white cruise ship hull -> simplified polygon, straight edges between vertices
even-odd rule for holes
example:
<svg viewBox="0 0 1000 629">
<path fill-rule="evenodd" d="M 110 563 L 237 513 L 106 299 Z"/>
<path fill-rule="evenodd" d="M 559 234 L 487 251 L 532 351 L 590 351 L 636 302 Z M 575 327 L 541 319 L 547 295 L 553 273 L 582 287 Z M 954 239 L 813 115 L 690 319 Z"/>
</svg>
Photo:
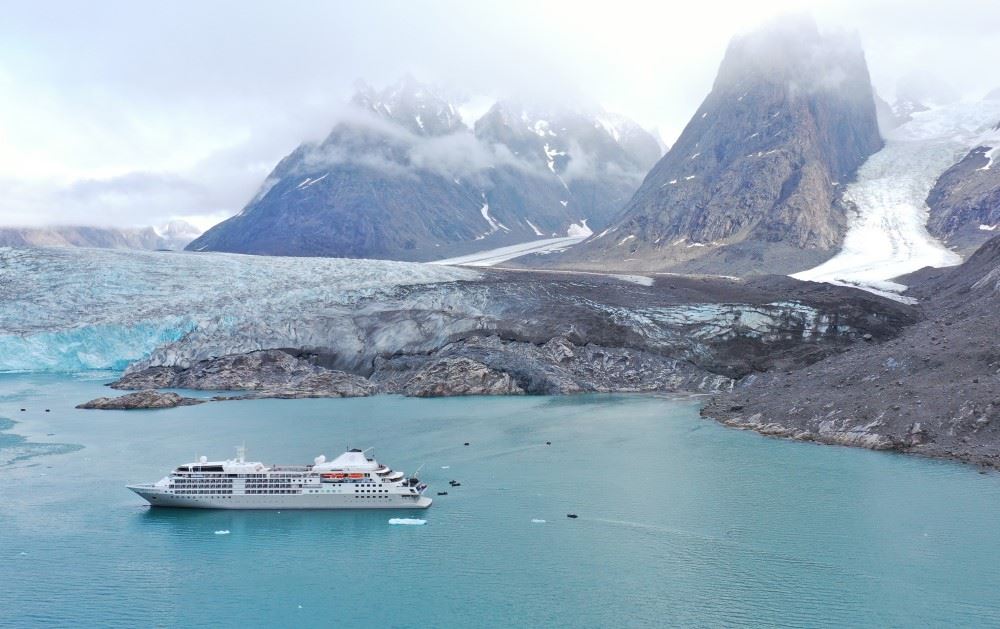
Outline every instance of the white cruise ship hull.
<svg viewBox="0 0 1000 629">
<path fill-rule="evenodd" d="M 382 496 L 374 496 L 328 493 L 313 493 L 270 495 L 246 495 L 236 493 L 224 496 L 202 495 L 179 495 L 149 483 L 148 485 L 131 485 L 127 487 L 155 507 L 218 509 L 252 509 L 271 510 L 294 509 L 425 509 L 432 505 L 432 499 L 422 495 L 391 494 Z"/>
</svg>

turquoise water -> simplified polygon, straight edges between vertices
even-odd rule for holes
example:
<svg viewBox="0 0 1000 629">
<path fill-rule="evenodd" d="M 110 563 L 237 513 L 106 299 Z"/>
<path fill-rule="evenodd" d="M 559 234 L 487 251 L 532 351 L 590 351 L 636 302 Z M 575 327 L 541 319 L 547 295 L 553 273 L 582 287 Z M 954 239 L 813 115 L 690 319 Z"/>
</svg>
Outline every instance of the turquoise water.
<svg viewBox="0 0 1000 629">
<path fill-rule="evenodd" d="M 865 451 L 767 439 L 697 418 L 698 400 L 635 396 L 414 399 L 383 397 L 361 399 L 227 402 L 153 412 L 73 411 L 72 405 L 105 392 L 99 379 L 4 374 L 0 379 L 0 418 L 0 460 L 0 626 L 326 626 L 346 627 L 679 626 L 982 626 L 1000 623 L 1000 476 L 955 464 Z M 421 477 L 436 491 L 449 491 L 425 512 L 231 512 L 151 510 L 123 487 L 128 482 L 157 480 L 171 467 L 201 454 L 226 458 L 245 439 L 252 459 L 295 464 L 351 446 L 375 447 L 377 458 L 407 472 L 425 463 Z M 426 526 L 389 526 L 393 517 L 425 517 Z"/>
</svg>

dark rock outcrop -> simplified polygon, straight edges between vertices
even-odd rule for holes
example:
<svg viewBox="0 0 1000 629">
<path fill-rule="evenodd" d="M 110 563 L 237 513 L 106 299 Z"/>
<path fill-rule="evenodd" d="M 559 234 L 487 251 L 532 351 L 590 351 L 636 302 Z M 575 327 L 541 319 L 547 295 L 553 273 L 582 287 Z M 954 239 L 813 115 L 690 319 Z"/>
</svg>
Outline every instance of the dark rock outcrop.
<svg viewBox="0 0 1000 629">
<path fill-rule="evenodd" d="M 433 89 L 407 78 L 381 92 L 362 85 L 352 101 L 352 109 L 321 143 L 301 145 L 277 165 L 253 200 L 237 215 L 217 225 L 189 245 L 188 249 L 276 255 L 321 256 L 427 261 L 548 237 L 566 235 L 571 225 L 603 226 L 637 188 L 649 167 L 660 155 L 655 138 L 630 121 L 597 113 L 563 111 L 540 113 L 507 103 L 498 103 L 470 129 L 463 123 L 454 105 Z"/>
<path fill-rule="evenodd" d="M 489 383 L 489 387 L 477 386 L 471 389 L 476 394 L 489 394 L 486 389 L 491 387 L 496 394 L 569 394 L 587 392 L 713 392 L 728 388 L 732 382 L 729 377 L 712 373 L 689 362 L 639 350 L 591 345 L 578 346 L 564 337 L 556 337 L 541 345 L 516 341 L 506 341 L 494 336 L 472 338 L 447 345 L 430 356 L 419 355 L 397 356 L 378 360 L 372 378 L 385 392 L 399 391 L 406 395 L 447 395 L 462 394 L 469 388 L 461 370 L 468 369 L 477 385 L 482 379 Z M 428 387 L 428 381 L 434 381 L 433 387 Z"/>
<path fill-rule="evenodd" d="M 265 350 L 245 354 L 231 355 L 201 361 L 187 368 L 167 367 L 153 367 L 128 373 L 109 386 L 119 389 L 176 388 L 202 390 L 254 391 L 253 395 L 239 397 L 269 397 L 284 398 L 307 397 L 354 397 L 371 395 L 375 388 L 363 377 L 321 367 L 282 350 Z"/>
<path fill-rule="evenodd" d="M 124 410 L 159 409 L 200 404 L 206 400 L 184 397 L 172 392 L 163 392 L 152 390 L 143 390 L 137 392 L 116 397 L 101 397 L 76 406 L 79 409 Z"/>
<path fill-rule="evenodd" d="M 509 374 L 493 369 L 482 363 L 468 358 L 451 356 L 431 360 L 421 367 L 406 381 L 401 390 L 404 395 L 416 397 L 432 397 L 474 395 L 517 395 L 525 393 Z"/>
<path fill-rule="evenodd" d="M 1000 147 L 1000 124 L 994 129 L 996 137 L 994 146 L 985 145 L 974 148 L 961 160 L 942 174 L 928 196 L 927 203 L 930 209 L 930 215 L 927 226 L 931 233 L 955 248 L 964 255 L 969 254 L 1000 231 L 1000 163 L 994 163 L 994 150 Z"/>
<path fill-rule="evenodd" d="M 996 313 L 1000 305 L 1000 237 L 992 238 L 961 266 L 912 276 L 918 282 L 910 291 L 922 299 L 923 320 L 903 330 L 899 337 L 867 345 L 856 345 L 849 350 L 803 368 L 791 370 L 772 370 L 743 378 L 732 393 L 714 398 L 701 412 L 734 427 L 751 429 L 770 435 L 960 459 L 1000 468 L 1000 348 Z"/>
<path fill-rule="evenodd" d="M 759 31 L 731 41 L 712 90 L 671 149 L 650 172 L 620 216 L 607 229 L 559 256 L 549 256 L 546 263 L 579 268 L 611 268 L 736 274 L 785 273 L 810 267 L 835 253 L 846 229 L 845 209 L 839 202 L 839 186 L 849 181 L 866 158 L 883 147 L 877 124 L 875 104 L 864 55 L 856 37 L 821 33 L 810 20 L 794 19 L 777 21 Z"/>
</svg>

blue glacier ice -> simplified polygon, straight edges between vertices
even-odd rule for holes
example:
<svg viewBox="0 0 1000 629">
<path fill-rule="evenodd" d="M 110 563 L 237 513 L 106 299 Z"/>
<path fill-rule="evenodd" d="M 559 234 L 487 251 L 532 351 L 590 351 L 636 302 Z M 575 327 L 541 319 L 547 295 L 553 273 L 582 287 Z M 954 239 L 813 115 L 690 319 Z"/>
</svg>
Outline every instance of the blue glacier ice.
<svg viewBox="0 0 1000 629">
<path fill-rule="evenodd" d="M 617 287 L 602 296 L 588 293 L 595 285 L 576 280 L 524 282 L 513 276 L 438 265 L 383 261 L 310 258 L 279 258 L 210 253 L 182 253 L 65 249 L 0 249 L 0 371 L 80 372 L 86 370 L 141 369 L 148 366 L 186 366 L 208 358 L 265 349 L 292 348 L 321 352 L 333 367 L 366 375 L 373 371 L 379 358 L 401 353 L 426 354 L 469 336 L 494 336 L 542 344 L 559 335 L 575 338 L 582 344 L 623 343 L 682 360 L 708 360 L 717 344 L 742 337 L 767 342 L 852 333 L 834 309 L 821 312 L 809 305 L 790 300 L 765 303 L 647 303 L 636 293 L 647 286 L 612 275 Z"/>
<path fill-rule="evenodd" d="M 361 302 L 384 302 L 413 285 L 452 282 L 478 278 L 478 272 L 448 267 L 386 261 L 310 258 L 276 258 L 221 254 L 203 254 L 60 248 L 42 249 L 0 248 L 0 371 L 39 371 L 72 372 L 93 369 L 121 370 L 134 361 L 150 357 L 157 348 L 163 348 L 163 361 L 185 362 L 184 351 L 196 358 L 214 354 L 280 346 L 306 346 L 341 331 L 347 332 Z M 182 339 L 195 339 L 185 351 L 175 347 Z"/>
</svg>

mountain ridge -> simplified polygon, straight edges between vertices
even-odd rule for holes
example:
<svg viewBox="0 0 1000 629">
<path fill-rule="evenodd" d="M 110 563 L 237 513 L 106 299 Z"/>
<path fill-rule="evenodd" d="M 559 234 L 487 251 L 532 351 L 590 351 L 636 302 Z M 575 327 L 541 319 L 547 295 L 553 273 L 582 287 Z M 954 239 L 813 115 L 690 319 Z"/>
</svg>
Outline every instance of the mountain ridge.
<svg viewBox="0 0 1000 629">
<path fill-rule="evenodd" d="M 408 77 L 380 91 L 360 83 L 349 110 L 322 142 L 302 144 L 279 162 L 255 196 L 239 214 L 218 224 L 190 245 L 189 249 L 284 255 L 364 257 L 425 261 L 566 234 L 575 226 L 605 224 L 638 185 L 649 163 L 659 157 L 659 146 L 654 137 L 626 118 L 572 110 L 534 112 L 511 101 L 498 101 L 470 128 L 462 120 L 455 105 L 427 86 Z"/>
</svg>

